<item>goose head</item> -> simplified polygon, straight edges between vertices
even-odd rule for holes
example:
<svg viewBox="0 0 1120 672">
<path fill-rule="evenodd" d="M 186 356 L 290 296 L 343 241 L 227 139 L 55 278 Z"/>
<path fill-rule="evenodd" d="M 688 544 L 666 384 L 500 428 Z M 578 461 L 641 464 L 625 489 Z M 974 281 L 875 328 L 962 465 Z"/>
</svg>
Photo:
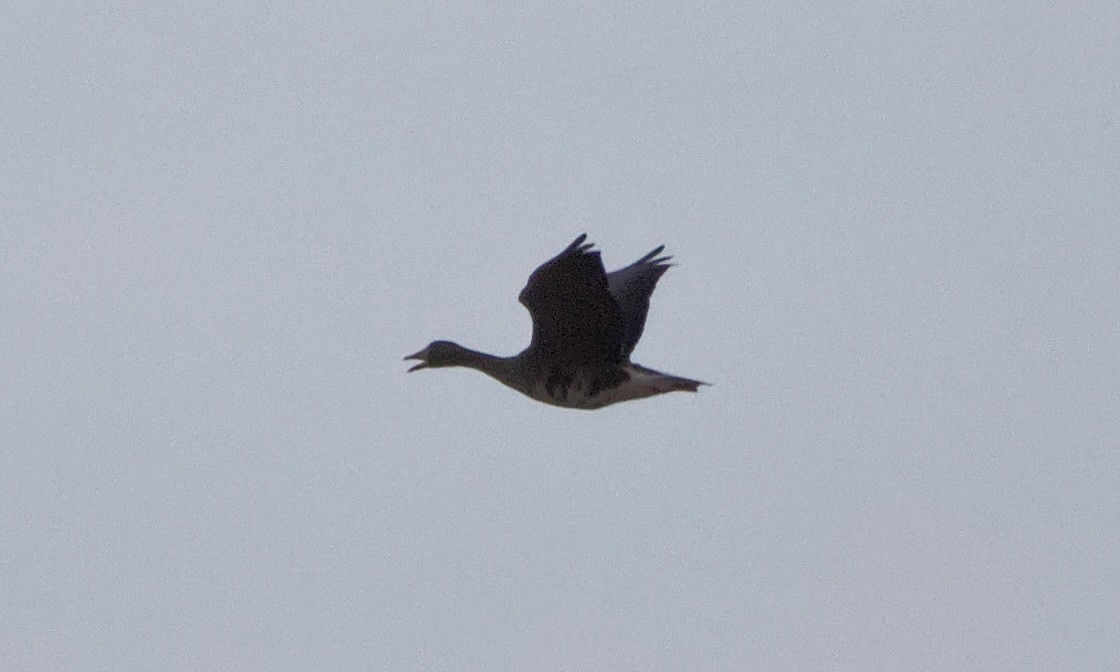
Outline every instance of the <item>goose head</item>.
<svg viewBox="0 0 1120 672">
<path fill-rule="evenodd" d="M 431 343 L 420 351 L 404 358 L 405 361 L 416 360 L 420 362 L 409 369 L 410 372 L 426 368 L 435 368 L 466 365 L 474 352 L 453 342 L 438 340 Z"/>
</svg>

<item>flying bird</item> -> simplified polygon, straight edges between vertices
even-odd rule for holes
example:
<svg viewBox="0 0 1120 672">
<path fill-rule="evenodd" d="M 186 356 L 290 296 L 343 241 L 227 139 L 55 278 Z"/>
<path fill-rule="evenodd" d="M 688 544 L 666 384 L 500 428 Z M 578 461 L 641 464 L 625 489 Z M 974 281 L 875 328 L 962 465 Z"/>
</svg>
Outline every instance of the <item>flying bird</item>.
<svg viewBox="0 0 1120 672">
<path fill-rule="evenodd" d="M 696 391 L 703 382 L 659 372 L 631 362 L 629 358 L 643 331 L 651 295 L 660 277 L 669 267 L 670 256 L 660 256 L 665 246 L 660 246 L 629 266 L 607 274 L 600 255 L 583 233 L 562 252 L 533 271 L 518 300 L 530 311 L 533 326 L 531 344 L 517 356 L 502 357 L 472 350 L 449 341 L 438 340 L 405 359 L 420 361 L 408 370 L 457 366 L 473 368 L 538 401 L 567 408 L 596 409 L 615 403 L 676 391 Z"/>
</svg>

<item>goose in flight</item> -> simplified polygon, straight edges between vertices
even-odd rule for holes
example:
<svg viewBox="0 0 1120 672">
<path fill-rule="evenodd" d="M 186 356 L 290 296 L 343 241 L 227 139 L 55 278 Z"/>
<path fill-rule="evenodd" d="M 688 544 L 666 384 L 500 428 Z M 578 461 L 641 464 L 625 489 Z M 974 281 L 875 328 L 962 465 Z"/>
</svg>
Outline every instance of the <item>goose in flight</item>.
<svg viewBox="0 0 1120 672">
<path fill-rule="evenodd" d="M 641 336 L 649 306 L 649 298 L 662 274 L 669 268 L 670 256 L 660 256 L 665 246 L 659 246 L 633 264 L 607 274 L 599 254 L 583 235 L 532 273 L 518 300 L 530 311 L 533 325 L 531 344 L 517 356 L 502 357 L 472 350 L 449 341 L 435 341 L 406 359 L 420 361 L 408 371 L 453 366 L 473 368 L 538 401 L 567 408 L 598 409 L 611 404 L 676 391 L 696 392 L 703 382 L 659 372 L 630 362 L 630 355 Z"/>
</svg>

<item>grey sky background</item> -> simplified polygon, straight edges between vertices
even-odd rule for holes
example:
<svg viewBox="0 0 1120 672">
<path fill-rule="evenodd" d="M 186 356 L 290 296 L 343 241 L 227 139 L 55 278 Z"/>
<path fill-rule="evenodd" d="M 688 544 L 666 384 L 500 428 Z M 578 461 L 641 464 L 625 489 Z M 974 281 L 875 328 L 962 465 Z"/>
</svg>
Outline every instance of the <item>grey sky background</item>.
<svg viewBox="0 0 1120 672">
<path fill-rule="evenodd" d="M 1120 668 L 1120 413 L 1117 279 L 1120 275 L 1120 11 L 1114 3 L 846 3 L 841 6 L 727 3 L 334 3 L 327 9 L 292 2 L 159 4 L 14 2 L 0 19 L 0 312 L 0 575 L 0 667 L 7 670 L 1108 670 Z M 531 269 L 586 230 L 614 268 L 664 242 L 678 263 L 661 281 L 635 361 L 715 385 L 588 413 L 539 405 L 472 371 L 407 373 L 401 357 L 440 337 L 504 355 L 527 345 L 531 323 L 516 298 Z"/>
</svg>

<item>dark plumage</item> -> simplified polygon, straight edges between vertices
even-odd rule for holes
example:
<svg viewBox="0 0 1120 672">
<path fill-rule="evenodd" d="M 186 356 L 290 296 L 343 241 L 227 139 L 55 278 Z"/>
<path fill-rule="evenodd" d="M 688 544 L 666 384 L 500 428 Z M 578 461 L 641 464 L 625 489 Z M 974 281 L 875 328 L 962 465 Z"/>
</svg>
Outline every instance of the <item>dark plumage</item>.
<svg viewBox="0 0 1120 672">
<path fill-rule="evenodd" d="M 436 341 L 408 358 L 421 361 L 409 370 L 450 366 L 464 366 L 477 369 L 538 401 L 566 407 L 592 409 L 623 401 L 674 391 L 697 391 L 702 382 L 657 372 L 630 362 L 630 356 L 643 331 L 651 293 L 668 267 L 669 256 L 659 256 L 665 247 L 660 246 L 629 266 L 607 274 L 599 255 L 583 234 L 558 255 L 543 264 L 533 272 L 518 299 L 531 313 L 534 328 L 529 348 L 514 357 L 499 357 L 475 351 L 448 341 Z"/>
</svg>

